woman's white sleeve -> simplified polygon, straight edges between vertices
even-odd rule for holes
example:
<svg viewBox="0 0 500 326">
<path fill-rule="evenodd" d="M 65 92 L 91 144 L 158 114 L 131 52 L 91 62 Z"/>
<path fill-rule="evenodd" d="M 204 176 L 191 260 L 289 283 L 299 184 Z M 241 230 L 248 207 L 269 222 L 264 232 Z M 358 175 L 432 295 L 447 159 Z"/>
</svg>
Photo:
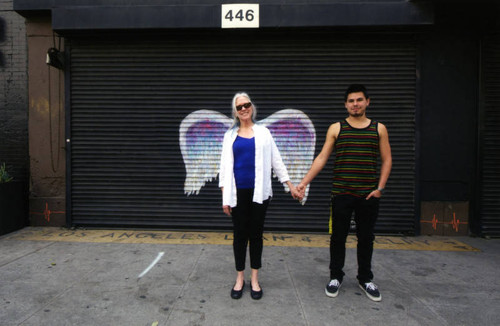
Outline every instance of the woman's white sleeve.
<svg viewBox="0 0 500 326">
<path fill-rule="evenodd" d="M 279 150 L 276 145 L 273 138 L 271 136 L 272 156 L 272 167 L 274 171 L 281 183 L 283 183 L 290 180 L 285 164 L 284 164 L 281 156 Z"/>
</svg>

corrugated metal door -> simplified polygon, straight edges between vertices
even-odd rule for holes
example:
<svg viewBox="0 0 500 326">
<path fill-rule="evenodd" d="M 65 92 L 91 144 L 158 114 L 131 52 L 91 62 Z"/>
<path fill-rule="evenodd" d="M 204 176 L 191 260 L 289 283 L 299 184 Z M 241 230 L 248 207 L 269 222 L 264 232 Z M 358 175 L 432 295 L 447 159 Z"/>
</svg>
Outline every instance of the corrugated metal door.
<svg viewBox="0 0 500 326">
<path fill-rule="evenodd" d="M 201 109 L 219 112 L 229 119 L 232 96 L 238 91 L 248 91 L 258 108 L 258 121 L 286 108 L 301 110 L 314 124 L 317 139 L 314 155 L 320 152 L 329 124 L 346 117 L 342 94 L 349 83 L 363 82 L 367 85 L 372 99 L 368 116 L 386 124 L 389 130 L 394 159 L 393 171 L 381 209 L 377 232 L 415 232 L 414 189 L 416 60 L 415 41 L 411 35 L 340 34 L 325 30 L 241 31 L 220 30 L 205 32 L 198 31 L 157 34 L 152 37 L 141 35 L 115 35 L 87 38 L 81 36 L 70 38 L 71 53 L 70 94 L 71 98 L 70 127 L 71 140 L 69 193 L 71 201 L 71 220 L 74 225 L 150 226 L 155 227 L 203 229 L 229 229 L 232 223 L 222 212 L 218 179 L 206 183 L 197 194 L 185 195 L 184 188 L 186 171 L 179 144 L 179 130 L 183 119 L 191 113 Z M 273 185 L 274 197 L 268 211 L 266 226 L 267 230 L 308 231 L 324 231 L 328 229 L 329 200 L 333 159 L 312 184 L 306 206 L 298 205 L 276 180 Z"/>
<path fill-rule="evenodd" d="M 481 231 L 483 235 L 499 237 L 500 233 L 500 133 L 500 33 L 487 36 L 484 41 L 482 49 L 483 59 L 483 76 L 484 114 L 482 118 L 482 132 L 481 143 L 482 151 L 480 159 L 481 169 L 481 194 L 480 205 Z"/>
</svg>

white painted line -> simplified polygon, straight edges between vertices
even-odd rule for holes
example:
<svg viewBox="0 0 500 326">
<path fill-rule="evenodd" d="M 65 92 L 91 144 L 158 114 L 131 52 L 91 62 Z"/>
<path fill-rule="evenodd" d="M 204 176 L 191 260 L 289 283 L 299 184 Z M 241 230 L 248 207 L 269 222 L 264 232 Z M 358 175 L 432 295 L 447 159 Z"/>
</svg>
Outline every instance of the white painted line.
<svg viewBox="0 0 500 326">
<path fill-rule="evenodd" d="M 149 271 L 161 258 L 164 254 L 164 252 L 159 252 L 158 255 L 152 263 L 138 276 L 138 279 L 142 278 L 145 274 L 149 272 Z"/>
</svg>

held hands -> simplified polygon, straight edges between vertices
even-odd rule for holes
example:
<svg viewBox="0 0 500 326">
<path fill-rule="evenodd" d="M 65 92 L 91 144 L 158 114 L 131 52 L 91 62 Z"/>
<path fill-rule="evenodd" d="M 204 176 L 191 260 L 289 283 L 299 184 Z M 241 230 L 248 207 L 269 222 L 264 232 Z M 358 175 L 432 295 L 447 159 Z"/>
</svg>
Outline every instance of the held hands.
<svg viewBox="0 0 500 326">
<path fill-rule="evenodd" d="M 299 200 L 299 201 L 302 200 L 303 196 L 301 196 L 301 194 L 293 184 L 290 184 L 289 186 L 291 194 L 293 198 Z"/>
<path fill-rule="evenodd" d="M 299 193 L 299 200 L 301 201 L 305 196 L 305 192 L 307 185 L 306 185 L 301 182 L 296 188 Z"/>
<path fill-rule="evenodd" d="M 297 187 L 295 187 L 292 185 L 290 186 L 289 184 L 291 190 L 291 194 L 293 198 L 299 200 L 297 201 L 302 201 L 305 196 L 305 191 L 306 187 L 304 184 L 300 183 Z"/>
</svg>

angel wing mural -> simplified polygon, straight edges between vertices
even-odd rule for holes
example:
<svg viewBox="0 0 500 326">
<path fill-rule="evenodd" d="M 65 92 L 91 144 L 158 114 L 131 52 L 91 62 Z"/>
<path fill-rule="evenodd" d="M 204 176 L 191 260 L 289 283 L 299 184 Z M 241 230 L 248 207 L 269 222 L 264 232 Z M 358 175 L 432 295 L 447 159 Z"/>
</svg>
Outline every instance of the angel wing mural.
<svg viewBox="0 0 500 326">
<path fill-rule="evenodd" d="M 186 177 L 184 185 L 185 195 L 198 194 L 203 186 L 217 177 L 219 170 L 219 164 L 224 134 L 232 124 L 232 119 L 216 111 L 208 110 L 199 110 L 191 113 L 182 120 L 179 130 L 179 142 L 186 170 Z M 293 184 L 297 185 L 307 172 L 313 161 L 316 141 L 316 135 L 314 126 L 306 114 L 299 110 L 293 109 L 285 109 L 277 112 L 263 120 L 256 122 L 267 127 L 273 136 Z M 302 204 L 305 204 L 309 190 L 308 185 Z M 284 184 L 285 192 L 289 191 L 288 186 Z"/>
</svg>

